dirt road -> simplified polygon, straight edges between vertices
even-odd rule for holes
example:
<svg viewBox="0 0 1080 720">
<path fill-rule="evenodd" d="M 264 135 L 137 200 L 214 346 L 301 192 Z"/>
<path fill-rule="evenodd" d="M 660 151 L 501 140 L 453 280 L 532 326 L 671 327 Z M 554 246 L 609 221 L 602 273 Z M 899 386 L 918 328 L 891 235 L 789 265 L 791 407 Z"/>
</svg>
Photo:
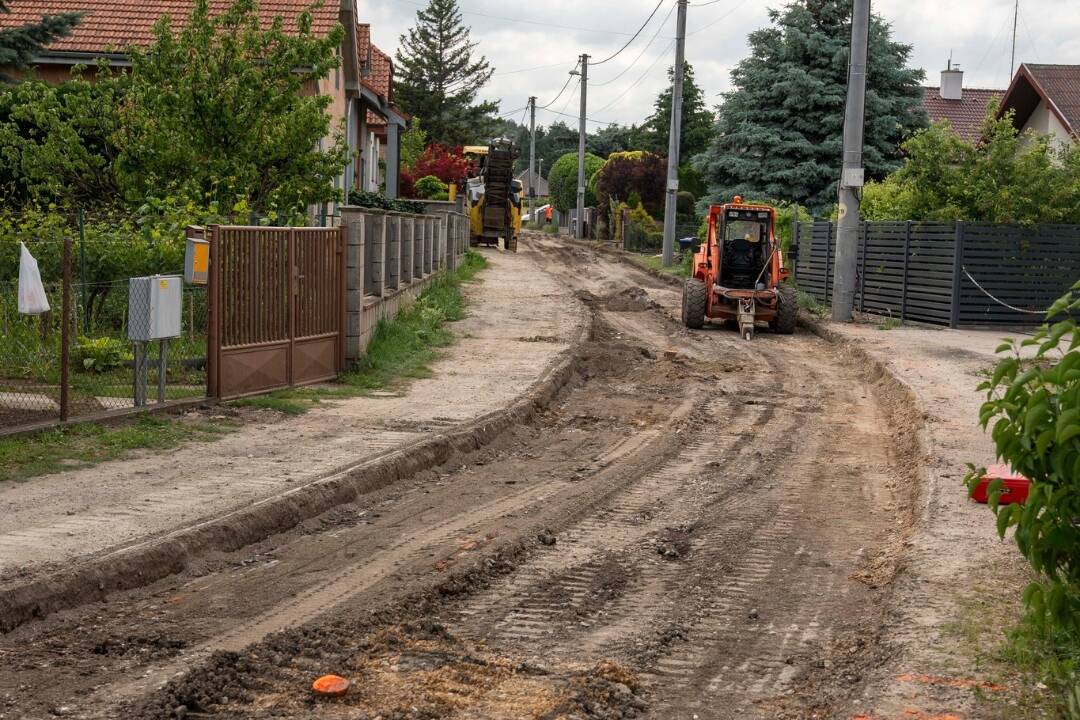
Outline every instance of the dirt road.
<svg viewBox="0 0 1080 720">
<path fill-rule="evenodd" d="M 909 528 L 915 434 L 907 395 L 858 359 L 807 333 L 785 338 L 764 333 L 750 344 L 719 328 L 691 334 L 675 323 L 678 294 L 655 278 L 586 249 L 534 236 L 523 243 L 523 255 L 543 269 L 543 279 L 573 290 L 593 320 L 594 335 L 579 351 L 577 379 L 534 421 L 503 434 L 491 444 L 235 553 L 220 554 L 181 574 L 94 606 L 59 612 L 0 637 L 0 717 L 429 718 L 823 718 L 836 716 L 861 689 L 867 670 L 880 662 L 880 637 L 892 573 Z M 312 679 L 328 671 L 349 677 L 354 686 L 343 699 L 315 700 L 309 690 Z"/>
</svg>

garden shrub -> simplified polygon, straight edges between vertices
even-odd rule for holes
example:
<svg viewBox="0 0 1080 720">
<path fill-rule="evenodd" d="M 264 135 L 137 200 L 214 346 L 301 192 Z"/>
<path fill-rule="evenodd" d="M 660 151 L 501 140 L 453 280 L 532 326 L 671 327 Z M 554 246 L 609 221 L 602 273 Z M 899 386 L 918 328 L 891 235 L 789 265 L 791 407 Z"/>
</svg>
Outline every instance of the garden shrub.
<svg viewBox="0 0 1080 720">
<path fill-rule="evenodd" d="M 435 199 L 438 195 L 447 193 L 448 185 L 437 177 L 433 175 L 427 175 L 415 181 L 414 186 L 417 197 L 425 199 Z"/>
<path fill-rule="evenodd" d="M 1023 591 L 1029 629 L 1048 642 L 1050 676 L 1067 698 L 1072 716 L 1080 716 L 1080 524 L 1080 368 L 1080 331 L 1074 318 L 1080 313 L 1080 281 L 1048 310 L 1047 321 L 1033 336 L 1020 342 L 1009 339 L 997 348 L 1002 355 L 990 378 L 978 387 L 988 396 L 980 411 L 980 425 L 991 430 L 997 457 L 1031 481 L 1030 495 L 1024 504 L 999 505 L 1002 481 L 993 481 L 989 488 L 990 508 L 996 517 L 998 534 L 1004 537 L 1010 528 L 1015 528 L 1014 539 L 1020 551 L 1040 577 Z M 970 465 L 966 481 L 971 492 L 985 471 Z"/>
<path fill-rule="evenodd" d="M 133 359 L 132 355 L 129 350 L 129 343 L 117 338 L 108 337 L 88 338 L 80 335 L 73 349 L 72 361 L 75 369 L 87 372 L 102 372 L 116 368 Z"/>
</svg>

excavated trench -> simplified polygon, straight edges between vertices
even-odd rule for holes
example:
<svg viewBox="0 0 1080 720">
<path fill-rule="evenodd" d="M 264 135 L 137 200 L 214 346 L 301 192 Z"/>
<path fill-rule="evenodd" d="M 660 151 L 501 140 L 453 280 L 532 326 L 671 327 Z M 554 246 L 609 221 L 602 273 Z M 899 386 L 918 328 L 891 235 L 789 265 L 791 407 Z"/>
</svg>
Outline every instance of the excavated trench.
<svg viewBox="0 0 1080 720">
<path fill-rule="evenodd" d="M 902 387 L 837 346 L 812 336 L 761 336 L 751 344 L 722 329 L 689 334 L 671 319 L 673 294 L 663 282 L 579 247 L 533 237 L 528 252 L 574 289 L 594 313 L 594 334 L 579 352 L 578 377 L 542 411 L 473 452 L 458 452 L 441 466 L 380 489 L 241 550 L 204 556 L 180 574 L 24 625 L 0 638 L 0 717 L 429 718 L 831 718 L 860 688 L 864 668 L 881 660 L 885 603 L 909 522 L 918 447 L 910 399 Z M 346 676 L 353 685 L 344 698 L 318 699 L 309 691 L 312 679 L 327 672 Z"/>
</svg>

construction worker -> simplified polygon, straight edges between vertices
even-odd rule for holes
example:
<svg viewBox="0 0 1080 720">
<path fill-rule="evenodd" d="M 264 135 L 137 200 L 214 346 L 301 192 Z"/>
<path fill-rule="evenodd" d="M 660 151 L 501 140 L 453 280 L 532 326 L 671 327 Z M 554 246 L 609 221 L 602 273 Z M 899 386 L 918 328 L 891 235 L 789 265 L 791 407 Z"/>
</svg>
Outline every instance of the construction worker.
<svg viewBox="0 0 1080 720">
<path fill-rule="evenodd" d="M 553 220 L 553 207 L 549 204 L 545 212 L 546 222 L 547 224 L 551 224 Z"/>
</svg>

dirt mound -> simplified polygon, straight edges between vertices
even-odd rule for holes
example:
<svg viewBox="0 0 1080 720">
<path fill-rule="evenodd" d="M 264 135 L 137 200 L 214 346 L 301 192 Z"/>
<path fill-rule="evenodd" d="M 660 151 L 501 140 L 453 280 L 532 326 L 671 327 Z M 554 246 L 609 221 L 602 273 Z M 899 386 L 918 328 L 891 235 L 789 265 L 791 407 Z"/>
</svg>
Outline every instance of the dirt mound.
<svg viewBox="0 0 1080 720">
<path fill-rule="evenodd" d="M 646 291 L 640 287 L 629 287 L 604 300 L 602 305 L 605 309 L 616 312 L 642 312 L 660 308 L 659 304 L 650 298 Z"/>
</svg>

